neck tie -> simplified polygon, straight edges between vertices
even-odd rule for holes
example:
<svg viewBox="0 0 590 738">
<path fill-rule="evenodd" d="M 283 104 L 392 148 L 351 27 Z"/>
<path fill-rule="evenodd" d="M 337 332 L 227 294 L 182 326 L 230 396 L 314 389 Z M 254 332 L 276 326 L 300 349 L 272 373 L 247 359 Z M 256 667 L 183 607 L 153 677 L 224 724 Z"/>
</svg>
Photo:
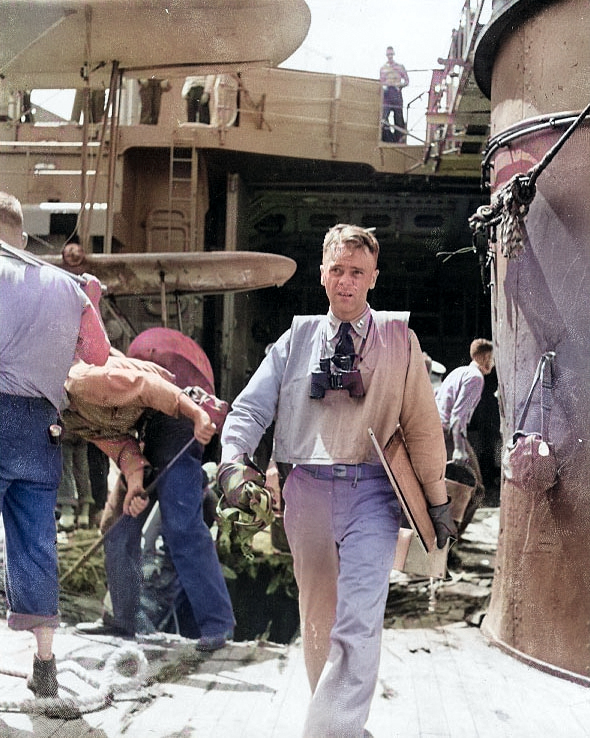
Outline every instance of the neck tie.
<svg viewBox="0 0 590 738">
<path fill-rule="evenodd" d="M 342 322 L 338 331 L 338 341 L 335 350 L 335 355 L 346 356 L 354 356 L 355 354 L 353 339 L 350 333 L 352 327 L 350 322 Z"/>
</svg>

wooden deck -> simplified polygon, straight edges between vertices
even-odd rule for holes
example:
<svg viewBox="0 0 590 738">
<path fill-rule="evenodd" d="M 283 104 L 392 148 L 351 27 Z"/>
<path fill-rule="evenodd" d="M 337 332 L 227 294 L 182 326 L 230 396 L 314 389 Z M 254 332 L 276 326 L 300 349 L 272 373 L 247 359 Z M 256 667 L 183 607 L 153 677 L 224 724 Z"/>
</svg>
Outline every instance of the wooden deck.
<svg viewBox="0 0 590 738">
<path fill-rule="evenodd" d="M 31 699 L 23 678 L 4 674 L 5 670 L 29 672 L 35 647 L 31 634 L 9 632 L 4 622 L 0 626 L 0 738 L 300 738 L 304 712 L 309 695 L 299 642 L 286 646 L 253 642 L 232 644 L 211 655 L 196 654 L 189 641 L 171 637 L 164 641 L 125 642 L 115 639 L 78 636 L 70 625 L 57 632 L 54 646 L 59 665 L 72 660 L 98 681 L 104 676 L 104 661 L 119 648 L 136 649 L 146 655 L 150 677 L 136 689 L 115 695 L 113 703 L 69 721 L 14 711 L 23 700 Z M 590 692 L 588 688 L 533 669 L 487 643 L 480 630 L 462 623 L 438 628 L 384 630 L 380 677 L 367 727 L 375 738 L 580 738 L 590 735 Z M 95 688 L 70 672 L 60 673 L 60 697 L 92 695 Z"/>
</svg>

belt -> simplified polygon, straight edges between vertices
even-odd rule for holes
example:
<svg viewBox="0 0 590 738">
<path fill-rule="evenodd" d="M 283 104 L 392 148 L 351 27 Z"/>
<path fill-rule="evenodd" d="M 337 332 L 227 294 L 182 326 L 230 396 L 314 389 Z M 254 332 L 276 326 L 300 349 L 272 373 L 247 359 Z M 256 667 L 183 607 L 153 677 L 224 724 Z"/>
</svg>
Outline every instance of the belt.
<svg viewBox="0 0 590 738">
<path fill-rule="evenodd" d="M 348 478 L 357 481 L 364 479 L 379 478 L 387 475 L 381 464 L 374 464 L 362 463 L 350 465 L 346 464 L 318 465 L 296 465 L 301 469 L 319 479 Z"/>
<path fill-rule="evenodd" d="M 1 392 L 0 393 L 0 403 L 7 406 L 27 407 L 33 410 L 55 410 L 56 414 L 58 413 L 52 403 L 46 397 L 36 396 L 17 395 Z"/>
</svg>

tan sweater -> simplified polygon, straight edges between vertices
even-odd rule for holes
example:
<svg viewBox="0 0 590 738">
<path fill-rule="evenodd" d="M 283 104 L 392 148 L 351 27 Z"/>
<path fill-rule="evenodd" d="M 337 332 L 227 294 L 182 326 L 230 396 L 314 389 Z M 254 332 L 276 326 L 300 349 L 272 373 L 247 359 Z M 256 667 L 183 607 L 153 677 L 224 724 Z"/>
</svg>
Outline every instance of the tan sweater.
<svg viewBox="0 0 590 738">
<path fill-rule="evenodd" d="M 71 406 L 62 414 L 65 428 L 93 442 L 113 459 L 126 477 L 147 464 L 139 448 L 135 427 L 146 408 L 152 408 L 174 417 L 178 417 L 181 391 L 173 382 L 174 376 L 163 368 L 151 362 L 121 357 L 110 356 L 104 367 L 77 362 L 70 370 L 65 386 Z"/>
<path fill-rule="evenodd" d="M 278 461 L 299 464 L 333 464 L 380 463 L 368 433 L 370 426 L 383 447 L 400 424 L 402 428 L 412 463 L 428 499 L 434 503 L 447 501 L 444 480 L 446 454 L 442 428 L 431 385 L 418 339 L 403 321 L 394 320 L 389 313 L 372 311 L 373 321 L 359 366 L 366 394 L 361 398 L 351 398 L 346 390 L 328 391 L 322 400 L 309 398 L 311 372 L 316 370 L 325 328 L 326 316 L 297 316 L 291 326 L 289 352 L 280 388 L 276 418 L 274 459 Z"/>
</svg>

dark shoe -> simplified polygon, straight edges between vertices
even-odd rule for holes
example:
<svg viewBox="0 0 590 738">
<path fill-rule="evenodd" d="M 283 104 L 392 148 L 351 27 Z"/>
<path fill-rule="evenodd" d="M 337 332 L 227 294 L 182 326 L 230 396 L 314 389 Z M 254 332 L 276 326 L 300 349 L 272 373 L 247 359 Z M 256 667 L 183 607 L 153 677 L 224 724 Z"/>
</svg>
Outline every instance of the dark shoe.
<svg viewBox="0 0 590 738">
<path fill-rule="evenodd" d="M 58 696 L 58 687 L 55 655 L 50 660 L 46 661 L 40 659 L 35 654 L 33 666 L 33 672 L 27 681 L 27 687 L 39 698 L 49 698 Z"/>
<path fill-rule="evenodd" d="M 222 649 L 226 645 L 227 641 L 226 636 L 202 636 L 195 641 L 195 650 L 203 652 L 211 652 Z"/>
<path fill-rule="evenodd" d="M 93 622 L 84 622 L 76 624 L 75 630 L 84 635 L 94 635 L 111 636 L 127 638 L 133 638 L 134 634 L 127 631 L 113 624 L 106 622 L 101 618 Z"/>
</svg>

